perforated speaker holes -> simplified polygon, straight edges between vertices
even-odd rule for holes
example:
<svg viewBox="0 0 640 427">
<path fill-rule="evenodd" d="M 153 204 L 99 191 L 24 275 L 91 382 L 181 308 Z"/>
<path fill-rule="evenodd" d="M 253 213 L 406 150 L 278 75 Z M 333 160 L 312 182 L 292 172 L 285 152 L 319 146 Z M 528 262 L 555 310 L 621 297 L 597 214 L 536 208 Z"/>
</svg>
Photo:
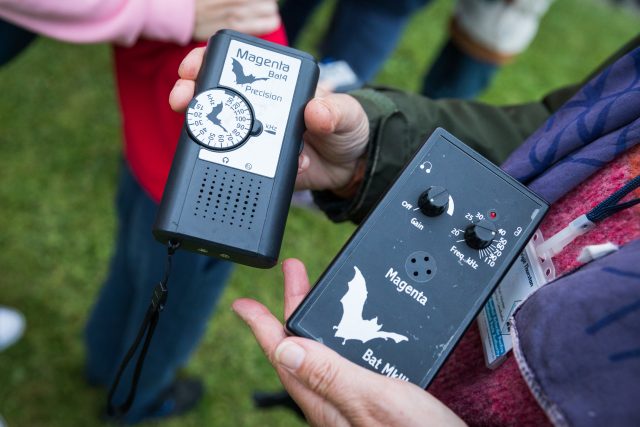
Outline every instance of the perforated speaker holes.
<svg viewBox="0 0 640 427">
<path fill-rule="evenodd" d="M 230 226 L 241 228 L 245 227 L 251 229 L 258 205 L 263 184 L 262 179 L 217 169 L 216 167 L 208 166 L 204 172 L 198 197 L 194 208 L 194 215 L 209 220 Z"/>
</svg>

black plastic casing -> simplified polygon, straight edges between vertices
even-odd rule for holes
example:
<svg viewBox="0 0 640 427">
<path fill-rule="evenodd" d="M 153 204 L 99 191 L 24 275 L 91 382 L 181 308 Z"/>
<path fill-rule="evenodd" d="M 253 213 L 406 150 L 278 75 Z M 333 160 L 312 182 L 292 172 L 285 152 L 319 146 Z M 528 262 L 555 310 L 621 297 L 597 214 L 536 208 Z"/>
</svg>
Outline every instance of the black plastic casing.
<svg viewBox="0 0 640 427">
<path fill-rule="evenodd" d="M 443 129 L 437 129 L 410 162 L 338 254 L 288 321 L 287 328 L 291 333 L 321 342 L 353 362 L 378 373 L 412 382 L 422 387 L 428 386 L 464 333 L 532 236 L 548 209 L 548 203 Z M 431 217 L 420 212 L 419 197 L 431 186 L 445 187 L 451 197 L 446 212 Z M 480 250 L 472 249 L 465 241 L 464 230 L 483 219 L 492 220 L 497 233 L 490 247 Z"/>
<path fill-rule="evenodd" d="M 166 244 L 169 240 L 178 241 L 183 249 L 259 268 L 269 268 L 275 265 L 278 258 L 298 167 L 298 157 L 302 147 L 302 137 L 304 130 L 304 108 L 315 92 L 318 76 L 318 69 L 315 59 L 309 54 L 229 30 L 221 30 L 209 40 L 202 66 L 196 81 L 195 94 L 218 87 L 230 42 L 235 40 L 299 59 L 301 63 L 275 174 L 272 178 L 200 159 L 199 152 L 204 148 L 190 137 L 185 124 L 180 137 L 154 227 L 153 234 L 158 241 Z M 224 202 L 212 203 L 205 207 L 206 198 L 202 199 L 202 188 L 213 194 L 222 194 Z M 250 201 L 248 211 L 242 204 L 245 200 Z"/>
</svg>

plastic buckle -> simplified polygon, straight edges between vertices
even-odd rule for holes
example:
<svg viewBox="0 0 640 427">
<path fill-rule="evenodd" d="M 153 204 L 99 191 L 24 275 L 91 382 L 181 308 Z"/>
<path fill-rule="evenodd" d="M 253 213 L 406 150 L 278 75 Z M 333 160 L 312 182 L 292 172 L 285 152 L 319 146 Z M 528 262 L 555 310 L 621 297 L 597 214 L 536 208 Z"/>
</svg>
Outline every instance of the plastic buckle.
<svg viewBox="0 0 640 427">
<path fill-rule="evenodd" d="M 154 289 L 151 303 L 154 310 L 159 312 L 163 310 L 167 300 L 168 294 L 168 290 L 165 284 L 161 282 L 159 282 Z"/>
</svg>

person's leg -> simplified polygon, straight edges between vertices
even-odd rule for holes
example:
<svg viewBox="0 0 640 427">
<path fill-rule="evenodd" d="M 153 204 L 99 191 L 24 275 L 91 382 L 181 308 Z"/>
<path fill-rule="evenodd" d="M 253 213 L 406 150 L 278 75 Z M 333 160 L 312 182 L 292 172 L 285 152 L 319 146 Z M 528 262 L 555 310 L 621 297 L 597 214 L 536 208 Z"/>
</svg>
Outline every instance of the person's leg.
<svg viewBox="0 0 640 427">
<path fill-rule="evenodd" d="M 123 164 L 120 169 L 116 201 L 117 223 L 118 228 L 115 243 L 115 247 L 110 264 L 107 277 L 101 289 L 88 320 L 85 330 L 86 356 L 86 371 L 87 379 L 90 384 L 108 387 L 114 368 L 119 361 L 122 353 L 122 337 L 123 331 L 130 321 L 130 313 L 132 300 L 136 292 L 131 275 L 127 268 L 127 254 L 130 248 L 128 237 L 133 231 L 134 225 L 131 220 L 137 194 L 135 181 L 128 170 L 127 166 Z"/>
<path fill-rule="evenodd" d="M 322 57 L 346 61 L 362 82 L 367 82 L 372 79 L 395 48 L 407 22 L 414 12 L 429 2 L 429 0 L 403 0 L 399 1 L 381 0 L 370 2 L 359 0 L 339 0 L 333 15 L 331 25 L 327 33 L 322 49 Z"/>
<path fill-rule="evenodd" d="M 165 393 L 174 380 L 177 369 L 184 365 L 205 331 L 206 325 L 232 269 L 232 264 L 196 254 L 178 251 L 173 258 L 167 305 L 162 313 L 149 349 L 139 383 L 135 402 L 125 418 L 126 422 L 136 422 L 147 417 L 168 415 L 175 408 L 163 401 Z M 104 365 L 97 370 L 101 373 L 109 371 L 106 386 L 110 386 L 122 358 L 133 342 L 150 302 L 153 289 L 162 277 L 167 253 L 166 247 L 155 241 L 151 233 L 151 228 L 155 218 L 157 206 L 144 192 L 130 175 L 135 195 L 130 201 L 128 216 L 125 220 L 127 232 L 119 234 L 118 248 L 123 261 L 116 266 L 122 271 L 110 274 L 110 278 L 119 277 L 126 285 L 119 284 L 108 290 L 109 280 L 97 304 L 87 330 L 89 368 L 94 368 L 98 360 L 95 354 L 99 349 L 110 356 L 101 358 Z M 130 386 L 135 363 L 133 361 L 124 373 L 114 399 L 116 405 L 124 402 Z M 113 311 L 126 313 L 115 320 L 105 320 Z M 123 290 L 124 285 L 130 289 L 128 293 Z"/>
<path fill-rule="evenodd" d="M 0 66 L 6 64 L 22 51 L 35 39 L 36 35 L 30 31 L 24 29 L 4 20 L 0 19 Z"/>
<path fill-rule="evenodd" d="M 291 45 L 295 45 L 301 32 L 307 23 L 309 18 L 319 5 L 321 4 L 322 0 L 287 0 L 282 5 L 280 9 L 280 13 L 285 29 L 288 41 Z"/>
<path fill-rule="evenodd" d="M 426 75 L 423 82 L 422 94 L 433 99 L 446 98 L 456 98 L 467 99 L 474 98 L 482 92 L 491 82 L 499 68 L 497 64 L 474 58 L 459 48 L 449 39 Z"/>
<path fill-rule="evenodd" d="M 500 66 L 509 62 L 528 47 L 537 32 L 540 20 L 550 6 L 552 0 L 522 0 L 517 2 L 488 0 L 457 0 L 450 27 L 449 39 L 424 80 L 423 87 L 423 94 L 435 98 L 474 98 L 489 85 Z"/>
<path fill-rule="evenodd" d="M 166 396 L 166 392 L 175 379 L 177 370 L 184 366 L 204 333 L 209 319 L 232 270 L 232 264 L 197 254 L 179 251 L 174 255 L 168 287 L 168 298 L 166 306 L 162 313 L 148 351 L 138 386 L 136 399 L 131 409 L 124 419 L 133 423 L 145 418 L 166 416 L 173 412 L 175 403 L 172 396 Z M 135 298 L 135 306 L 132 310 L 132 319 L 124 332 L 122 357 L 134 339 L 149 304 L 153 289 L 161 277 L 166 257 L 166 248 L 154 241 L 149 232 L 151 241 L 138 247 L 147 249 L 147 254 L 136 257 L 135 263 L 141 273 L 135 280 L 140 280 L 140 289 Z M 116 403 L 121 402 L 125 399 L 133 377 L 134 367 L 132 362 L 125 372 L 114 398 Z M 151 248 L 151 244 L 157 247 L 158 251 Z M 137 235 L 143 240 L 144 236 Z"/>
</svg>

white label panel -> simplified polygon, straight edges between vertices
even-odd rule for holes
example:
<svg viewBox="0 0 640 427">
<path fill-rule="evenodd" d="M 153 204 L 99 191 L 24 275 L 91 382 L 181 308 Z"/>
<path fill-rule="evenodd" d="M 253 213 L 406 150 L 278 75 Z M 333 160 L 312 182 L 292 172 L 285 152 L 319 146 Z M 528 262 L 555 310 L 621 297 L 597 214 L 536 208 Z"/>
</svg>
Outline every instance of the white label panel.
<svg viewBox="0 0 640 427">
<path fill-rule="evenodd" d="M 516 308 L 536 290 L 555 277 L 553 265 L 551 258 L 541 261 L 536 254 L 536 248 L 543 240 L 541 232 L 538 230 L 532 239 L 528 243 L 524 250 L 506 274 L 478 316 L 478 322 L 487 366 L 492 369 L 500 365 L 512 348 L 511 327 L 509 321 Z"/>
<path fill-rule="evenodd" d="M 224 152 L 217 152 L 204 149 L 200 150 L 199 157 L 204 160 L 255 173 L 266 177 L 274 178 L 276 170 L 298 77 L 301 63 L 299 59 L 261 48 L 232 39 L 229 45 L 219 85 L 236 90 L 248 100 L 254 111 L 255 119 L 262 123 L 263 129 L 260 135 L 249 138 L 247 142 L 236 150 Z"/>
</svg>

